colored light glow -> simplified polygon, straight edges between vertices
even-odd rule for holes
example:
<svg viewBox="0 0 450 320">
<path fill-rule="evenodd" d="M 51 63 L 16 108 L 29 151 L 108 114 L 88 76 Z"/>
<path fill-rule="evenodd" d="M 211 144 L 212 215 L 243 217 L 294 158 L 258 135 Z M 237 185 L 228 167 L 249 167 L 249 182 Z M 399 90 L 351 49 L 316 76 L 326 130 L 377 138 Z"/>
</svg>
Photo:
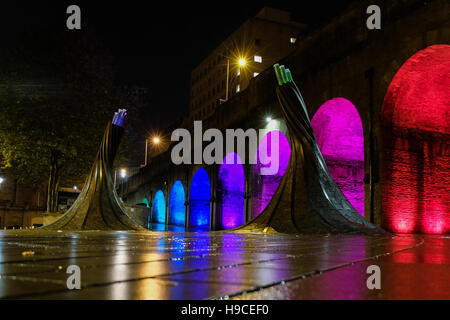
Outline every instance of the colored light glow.
<svg viewBox="0 0 450 320">
<path fill-rule="evenodd" d="M 185 222 L 185 193 L 183 185 L 178 179 L 173 185 L 170 193 L 169 204 L 169 224 L 173 225 L 184 226 Z"/>
<path fill-rule="evenodd" d="M 127 176 L 127 172 L 126 169 L 121 169 L 120 172 L 120 176 L 121 178 L 125 178 Z"/>
<path fill-rule="evenodd" d="M 164 194 L 161 190 L 158 190 L 155 195 L 152 208 L 152 221 L 157 223 L 161 223 L 164 224 L 165 222 L 166 210 L 166 206 Z"/>
<path fill-rule="evenodd" d="M 252 188 L 252 218 L 253 218 L 260 214 L 271 200 L 281 181 L 288 165 L 291 152 L 291 149 L 287 138 L 280 130 L 273 130 L 266 134 L 261 140 L 255 157 L 258 157 L 256 163 L 253 167 Z M 279 150 L 279 168 L 275 175 L 261 175 L 261 167 L 270 167 L 270 163 L 268 160 L 272 155 L 272 151 Z M 278 142 L 275 142 L 276 145 L 272 146 L 271 137 L 274 132 L 276 132 L 278 136 Z M 267 151 L 261 153 L 261 149 Z M 264 155 L 261 159 L 258 155 Z M 266 160 L 265 157 L 269 157 Z"/>
<path fill-rule="evenodd" d="M 210 224 L 210 211 L 211 187 L 209 177 L 205 169 L 201 168 L 196 171 L 192 180 L 190 189 L 189 206 L 189 225 L 195 227 L 205 228 L 209 228 Z"/>
<path fill-rule="evenodd" d="M 239 67 L 243 67 L 246 66 L 247 63 L 245 59 L 244 58 L 240 58 L 239 57 L 238 62 Z"/>
<path fill-rule="evenodd" d="M 389 231 L 401 233 L 420 232 L 430 234 L 441 234 L 450 232 L 450 155 L 449 151 L 450 131 L 450 45 L 435 45 L 419 51 L 406 61 L 397 72 L 387 90 L 382 109 L 383 137 L 382 193 L 383 225 Z"/>
<path fill-rule="evenodd" d="M 230 153 L 224 158 L 223 163 L 220 167 L 219 172 L 218 190 L 220 195 L 221 208 L 222 214 L 222 229 L 229 229 L 237 227 L 244 224 L 245 216 L 244 200 L 245 182 L 245 177 L 244 170 L 241 159 L 235 152 Z"/>
<path fill-rule="evenodd" d="M 358 112 L 354 105 L 348 100 L 344 98 L 335 98 L 325 102 L 317 111 L 311 121 L 311 123 L 319 148 L 321 151 L 330 173 L 338 185 L 345 196 L 357 211 L 364 217 L 364 140 L 362 123 Z"/>
<path fill-rule="evenodd" d="M 144 203 L 148 209 L 150 207 L 149 204 L 149 202 L 147 198 L 143 198 L 141 201 L 141 203 Z"/>
</svg>

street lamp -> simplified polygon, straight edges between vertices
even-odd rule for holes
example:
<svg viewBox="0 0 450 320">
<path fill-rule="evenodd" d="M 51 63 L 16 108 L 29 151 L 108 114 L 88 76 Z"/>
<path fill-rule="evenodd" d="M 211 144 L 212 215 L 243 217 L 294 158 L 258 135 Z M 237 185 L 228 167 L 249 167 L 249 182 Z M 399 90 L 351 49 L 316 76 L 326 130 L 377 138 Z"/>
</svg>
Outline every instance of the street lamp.
<svg viewBox="0 0 450 320">
<path fill-rule="evenodd" d="M 120 176 L 123 180 L 127 175 L 127 170 L 123 168 L 121 169 L 120 170 Z"/>
<path fill-rule="evenodd" d="M 230 75 L 229 77 L 230 71 L 230 59 L 227 59 L 227 67 L 226 86 L 226 90 L 225 99 L 220 99 L 220 102 L 223 103 L 228 101 L 229 95 L 229 81 Z M 246 67 L 247 63 L 247 60 L 243 57 L 239 57 L 236 62 L 239 67 L 242 68 Z"/>
<path fill-rule="evenodd" d="M 0 184 L 2 184 L 4 180 L 4 178 L 2 177 L 0 177 Z"/>
<path fill-rule="evenodd" d="M 238 63 L 239 67 L 245 67 L 247 63 L 246 59 L 245 59 L 241 57 L 241 58 L 238 59 Z"/>
<path fill-rule="evenodd" d="M 149 139 L 146 139 L 145 152 L 145 162 L 144 166 L 147 166 L 148 164 L 148 151 L 149 147 L 148 145 Z M 154 136 L 151 140 L 151 141 L 154 145 L 158 145 L 161 141 L 161 138 L 158 136 Z"/>
</svg>

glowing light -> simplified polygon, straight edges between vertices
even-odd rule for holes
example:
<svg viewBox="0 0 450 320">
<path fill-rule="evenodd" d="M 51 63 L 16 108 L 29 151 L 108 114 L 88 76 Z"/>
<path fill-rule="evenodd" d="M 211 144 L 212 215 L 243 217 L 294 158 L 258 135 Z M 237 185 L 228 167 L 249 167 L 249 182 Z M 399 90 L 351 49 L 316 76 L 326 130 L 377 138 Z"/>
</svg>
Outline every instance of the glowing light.
<svg viewBox="0 0 450 320">
<path fill-rule="evenodd" d="M 143 198 L 141 201 L 141 203 L 144 203 L 148 209 L 150 207 L 149 202 L 147 198 Z"/>
<path fill-rule="evenodd" d="M 125 169 L 120 169 L 120 176 L 121 178 L 125 178 L 127 175 L 127 170 Z"/>
<path fill-rule="evenodd" d="M 155 195 L 153 202 L 152 209 L 152 221 L 158 223 L 165 223 L 166 211 L 166 206 L 164 194 L 162 190 L 158 190 Z"/>
<path fill-rule="evenodd" d="M 209 177 L 205 169 L 200 168 L 195 173 L 191 183 L 189 201 L 189 225 L 195 227 L 205 228 L 209 228 L 210 224 L 210 213 L 211 187 Z"/>
<path fill-rule="evenodd" d="M 4 180 L 4 178 L 2 177 L 0 177 L 0 184 L 2 184 Z"/>
<path fill-rule="evenodd" d="M 388 88 L 383 104 L 382 111 L 383 134 L 382 195 L 383 221 L 384 227 L 390 231 L 401 233 L 420 232 L 430 234 L 450 233 L 450 155 L 448 151 L 448 144 L 450 132 L 450 76 L 450 45 L 435 45 L 419 51 L 406 61 L 397 72 Z"/>
<path fill-rule="evenodd" d="M 246 59 L 244 58 L 240 58 L 239 57 L 238 62 L 239 67 L 245 67 L 247 63 Z"/>
<path fill-rule="evenodd" d="M 161 141 L 159 137 L 153 137 L 152 142 L 155 144 L 159 144 Z"/>
<path fill-rule="evenodd" d="M 73 190 L 77 191 L 75 190 L 77 190 L 77 186 L 75 184 L 73 187 Z M 1 183 L 1 182 L 0 181 L 0 183 Z"/>
<path fill-rule="evenodd" d="M 178 179 L 173 185 L 170 193 L 169 204 L 169 224 L 173 225 L 184 226 L 185 224 L 185 193 L 183 185 Z"/>
<path fill-rule="evenodd" d="M 244 200 L 245 184 L 245 177 L 243 165 L 239 157 L 236 153 L 232 152 L 225 157 L 219 171 L 218 191 L 220 195 L 220 200 L 222 215 L 222 228 L 227 229 L 234 228 L 244 224 L 245 216 Z"/>
<path fill-rule="evenodd" d="M 252 218 L 253 218 L 260 214 L 271 200 L 281 181 L 288 165 L 291 152 L 289 142 L 285 135 L 280 130 L 273 130 L 268 133 L 262 138 L 255 156 L 257 161 L 253 167 L 252 190 Z M 270 162 L 269 160 L 272 155 L 272 151 L 279 149 L 279 168 L 275 175 L 261 175 L 261 167 L 270 167 Z M 274 132 L 277 132 L 278 140 L 272 147 L 271 137 Z M 263 155 L 261 158 L 257 155 Z"/>
<path fill-rule="evenodd" d="M 311 124 L 324 159 L 331 174 L 343 193 L 356 210 L 364 217 L 364 139 L 362 123 L 358 112 L 354 105 L 348 100 L 344 98 L 334 98 L 324 103 L 315 114 L 311 121 Z"/>
<path fill-rule="evenodd" d="M 267 118 L 266 116 L 266 122 L 268 123 L 272 121 L 272 117 L 268 116 Z"/>
</svg>

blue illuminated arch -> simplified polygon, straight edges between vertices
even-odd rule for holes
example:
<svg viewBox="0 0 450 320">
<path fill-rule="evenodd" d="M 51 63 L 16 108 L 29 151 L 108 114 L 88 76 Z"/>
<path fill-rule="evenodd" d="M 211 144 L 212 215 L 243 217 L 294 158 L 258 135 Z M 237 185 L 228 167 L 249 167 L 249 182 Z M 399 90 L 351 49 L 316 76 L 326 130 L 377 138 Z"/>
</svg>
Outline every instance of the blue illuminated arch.
<svg viewBox="0 0 450 320">
<path fill-rule="evenodd" d="M 210 209 L 211 189 L 209 177 L 205 169 L 200 168 L 195 173 L 191 183 L 189 201 L 189 225 L 193 227 L 209 228 L 210 224 Z"/>
<path fill-rule="evenodd" d="M 158 190 L 155 195 L 153 202 L 152 209 L 152 221 L 158 223 L 165 223 L 166 210 L 166 206 L 164 194 L 162 190 Z"/>
<path fill-rule="evenodd" d="M 219 172 L 218 187 L 221 200 L 222 222 L 222 228 L 229 229 L 237 227 L 245 223 L 245 218 L 244 196 L 245 188 L 245 178 L 244 169 L 240 157 L 235 153 L 231 151 L 224 159 L 223 163 L 220 167 Z"/>
<path fill-rule="evenodd" d="M 181 226 L 184 226 L 185 222 L 185 193 L 183 185 L 178 179 L 173 185 L 170 193 L 169 202 L 169 224 Z"/>
</svg>

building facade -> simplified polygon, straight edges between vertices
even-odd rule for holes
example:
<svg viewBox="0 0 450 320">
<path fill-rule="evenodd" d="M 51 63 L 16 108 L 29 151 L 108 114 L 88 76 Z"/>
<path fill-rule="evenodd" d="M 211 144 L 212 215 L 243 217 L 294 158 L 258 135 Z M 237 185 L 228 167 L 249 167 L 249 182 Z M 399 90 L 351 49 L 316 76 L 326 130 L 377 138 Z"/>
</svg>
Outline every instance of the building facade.
<svg viewBox="0 0 450 320">
<path fill-rule="evenodd" d="M 212 115 L 219 104 L 239 93 L 247 88 L 251 80 L 259 75 L 259 73 L 271 66 L 275 62 L 291 53 L 306 27 L 305 25 L 291 20 L 291 12 L 265 7 L 254 17 L 246 21 L 198 65 L 191 73 L 189 115 L 184 123 L 187 127 L 192 126 L 193 120 L 199 120 L 204 119 Z"/>
</svg>

